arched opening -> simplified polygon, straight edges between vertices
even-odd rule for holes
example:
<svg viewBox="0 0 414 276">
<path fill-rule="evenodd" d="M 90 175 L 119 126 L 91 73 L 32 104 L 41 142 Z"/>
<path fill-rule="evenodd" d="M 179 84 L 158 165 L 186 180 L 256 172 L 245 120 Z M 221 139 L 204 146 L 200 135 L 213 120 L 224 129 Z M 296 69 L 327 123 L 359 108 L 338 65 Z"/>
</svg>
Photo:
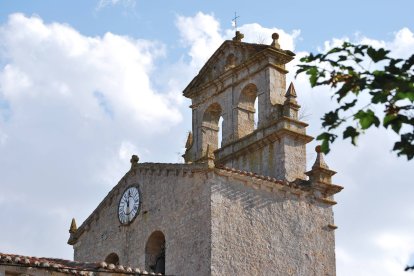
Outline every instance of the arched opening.
<svg viewBox="0 0 414 276">
<path fill-rule="evenodd" d="M 218 133 L 218 147 L 221 147 L 223 143 L 223 116 L 220 116 L 218 123 L 219 130 Z"/>
<path fill-rule="evenodd" d="M 160 231 L 154 231 L 150 236 L 146 244 L 145 251 L 145 266 L 147 271 L 165 274 L 165 238 L 164 234 Z"/>
<path fill-rule="evenodd" d="M 105 262 L 109 264 L 119 265 L 119 257 L 116 253 L 112 253 L 110 254 L 105 258 Z"/>
<path fill-rule="evenodd" d="M 221 106 L 217 103 L 213 103 L 208 107 L 204 113 L 202 125 L 201 129 L 202 145 L 202 153 L 205 154 L 208 146 L 209 144 L 212 151 L 216 150 L 219 146 L 219 121 L 222 114 L 222 110 Z"/>
<path fill-rule="evenodd" d="M 258 97 L 256 97 L 254 104 L 255 111 L 254 116 L 254 129 L 257 129 L 258 125 L 258 113 L 260 113 L 256 111 L 258 111 Z"/>
<path fill-rule="evenodd" d="M 244 87 L 240 94 L 239 101 L 237 107 L 237 137 L 241 138 L 253 132 L 257 128 L 258 122 L 258 116 L 256 110 L 255 105 L 257 105 L 257 87 L 253 84 L 249 84 Z"/>
</svg>

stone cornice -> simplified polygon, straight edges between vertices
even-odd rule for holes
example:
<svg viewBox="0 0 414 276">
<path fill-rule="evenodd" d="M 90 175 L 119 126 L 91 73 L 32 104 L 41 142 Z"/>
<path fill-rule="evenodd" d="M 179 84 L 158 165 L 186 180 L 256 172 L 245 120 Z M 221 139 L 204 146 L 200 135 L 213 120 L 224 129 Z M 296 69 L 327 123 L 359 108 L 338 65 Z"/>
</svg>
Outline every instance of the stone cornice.
<svg viewBox="0 0 414 276">
<path fill-rule="evenodd" d="M 283 117 L 272 122 L 268 125 L 255 130 L 254 132 L 241 138 L 224 145 L 215 151 L 216 161 L 219 164 L 226 162 L 226 161 L 237 157 L 246 153 L 255 151 L 279 139 L 284 136 L 289 136 L 303 141 L 307 143 L 313 140 L 313 137 L 306 135 L 304 131 L 299 129 L 306 127 L 306 123 L 286 117 Z"/>
<path fill-rule="evenodd" d="M 270 46 L 255 54 L 242 63 L 232 68 L 225 71 L 214 79 L 201 84 L 199 86 L 195 86 L 197 80 L 199 80 L 207 69 L 201 70 L 200 72 L 186 88 L 183 93 L 183 95 L 194 100 L 195 96 L 203 93 L 200 92 L 215 86 L 220 86 L 217 93 L 213 94 L 215 95 L 219 94 L 231 86 L 237 85 L 248 77 L 254 75 L 260 71 L 267 67 L 273 68 L 285 74 L 289 73 L 286 69 L 278 64 L 271 61 L 270 58 L 276 58 L 282 65 L 293 59 L 293 57 L 286 54 L 283 50 L 275 49 Z M 257 64 L 266 59 L 268 60 L 265 64 L 258 66 L 255 70 L 251 71 L 252 64 L 256 63 Z M 234 80 L 234 76 L 242 75 L 242 77 Z M 245 76 L 242 74 L 245 70 L 249 73 Z M 193 103 L 194 107 L 202 102 Z M 230 84 L 224 85 L 227 81 Z"/>
<path fill-rule="evenodd" d="M 329 176 L 332 176 L 336 174 L 336 171 L 331 170 L 326 168 L 318 167 L 320 168 L 312 168 L 312 170 L 304 173 L 309 176 L 310 176 L 316 172 L 320 172 L 325 174 Z"/>
<path fill-rule="evenodd" d="M 321 192 L 324 196 L 325 197 L 329 197 L 335 194 L 340 192 L 343 188 L 344 187 L 334 184 L 332 184 L 324 182 L 315 182 L 317 183 L 312 183 L 312 186 L 316 188 L 315 189 Z"/>
<path fill-rule="evenodd" d="M 337 203 L 332 199 L 330 198 L 332 195 L 341 191 L 343 187 L 334 184 L 318 183 L 312 183 L 306 180 L 297 180 L 292 182 L 282 181 L 271 177 L 259 175 L 255 173 L 235 169 L 222 166 L 217 166 L 214 171 L 216 174 L 227 177 L 231 177 L 240 181 L 246 185 L 255 189 L 270 192 L 270 193 L 282 191 L 301 197 L 308 197 L 309 199 L 318 201 L 327 205 L 334 205 Z"/>
</svg>

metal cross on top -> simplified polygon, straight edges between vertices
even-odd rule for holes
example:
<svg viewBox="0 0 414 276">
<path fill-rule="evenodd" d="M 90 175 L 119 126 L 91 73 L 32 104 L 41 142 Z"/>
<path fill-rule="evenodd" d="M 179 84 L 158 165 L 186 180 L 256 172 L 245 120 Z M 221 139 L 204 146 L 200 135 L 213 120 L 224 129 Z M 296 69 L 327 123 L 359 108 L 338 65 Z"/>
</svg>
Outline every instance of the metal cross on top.
<svg viewBox="0 0 414 276">
<path fill-rule="evenodd" d="M 236 15 L 238 14 L 235 12 L 235 16 L 232 21 L 234 25 L 235 31 L 237 31 L 237 18 L 241 17 Z"/>
</svg>

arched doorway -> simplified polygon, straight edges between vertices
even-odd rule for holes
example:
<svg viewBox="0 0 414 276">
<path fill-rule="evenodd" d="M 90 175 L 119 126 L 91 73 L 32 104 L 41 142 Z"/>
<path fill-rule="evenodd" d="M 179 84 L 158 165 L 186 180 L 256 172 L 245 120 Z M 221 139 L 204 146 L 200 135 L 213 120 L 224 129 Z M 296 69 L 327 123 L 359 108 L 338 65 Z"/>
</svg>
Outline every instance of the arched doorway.
<svg viewBox="0 0 414 276">
<path fill-rule="evenodd" d="M 145 251 L 145 266 L 147 271 L 165 274 L 165 238 L 164 234 L 160 231 L 154 231 L 150 236 L 147 241 Z"/>
<path fill-rule="evenodd" d="M 110 254 L 105 258 L 105 262 L 109 264 L 119 265 L 119 257 L 116 253 L 112 253 Z"/>
</svg>

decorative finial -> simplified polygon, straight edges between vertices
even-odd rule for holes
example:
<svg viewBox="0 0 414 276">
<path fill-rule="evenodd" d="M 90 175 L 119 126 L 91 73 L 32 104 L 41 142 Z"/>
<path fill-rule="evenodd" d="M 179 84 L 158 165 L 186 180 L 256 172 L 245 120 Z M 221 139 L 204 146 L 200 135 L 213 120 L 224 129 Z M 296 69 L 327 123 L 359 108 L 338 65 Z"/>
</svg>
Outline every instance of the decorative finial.
<svg viewBox="0 0 414 276">
<path fill-rule="evenodd" d="M 297 96 L 294 85 L 293 86 L 293 82 L 291 82 L 285 95 L 287 99 L 288 98 L 296 98 Z"/>
<path fill-rule="evenodd" d="M 336 174 L 336 172 L 330 169 L 329 168 L 324 159 L 321 146 L 319 145 L 315 147 L 316 154 L 317 152 L 317 157 L 314 164 L 313 165 L 311 170 L 305 173 L 308 176 L 311 183 L 316 185 L 320 185 L 321 183 L 328 184 L 332 184 L 332 176 Z M 338 192 L 343 188 L 341 188 L 335 192 L 334 193 Z"/>
<path fill-rule="evenodd" d="M 244 33 L 243 35 L 240 31 L 236 31 L 236 34 L 234 38 L 233 36 L 233 41 L 236 41 L 241 42 L 244 37 Z"/>
<path fill-rule="evenodd" d="M 298 118 L 298 111 L 300 107 L 297 102 L 296 99 L 297 96 L 293 83 L 291 82 L 286 92 L 285 97 L 286 98 L 284 102 L 283 111 L 284 116 L 292 118 L 297 120 Z"/>
<path fill-rule="evenodd" d="M 76 222 L 74 218 L 72 218 L 72 219 L 69 231 L 70 234 L 74 234 L 77 230 L 77 227 Z"/>
<path fill-rule="evenodd" d="M 320 144 L 314 148 L 317 154 L 317 157 L 314 164 L 313 164 L 312 168 L 320 168 L 329 169 L 329 168 L 324 159 Z"/>
<path fill-rule="evenodd" d="M 131 164 L 131 168 L 132 168 L 138 164 L 139 158 L 137 155 L 132 155 L 131 159 L 130 160 Z"/>
<path fill-rule="evenodd" d="M 272 41 L 271 46 L 276 48 L 280 49 L 280 44 L 278 43 L 279 35 L 278 33 L 273 33 L 272 35 L 273 43 Z"/>
<path fill-rule="evenodd" d="M 235 37 L 233 37 L 233 41 L 235 41 L 242 42 L 240 41 L 244 38 L 244 34 L 242 34 L 239 30 L 238 32 L 237 25 L 237 19 L 241 16 L 237 16 L 237 14 L 235 11 L 235 16 L 232 21 L 233 22 L 233 26 L 235 31 Z"/>
</svg>

